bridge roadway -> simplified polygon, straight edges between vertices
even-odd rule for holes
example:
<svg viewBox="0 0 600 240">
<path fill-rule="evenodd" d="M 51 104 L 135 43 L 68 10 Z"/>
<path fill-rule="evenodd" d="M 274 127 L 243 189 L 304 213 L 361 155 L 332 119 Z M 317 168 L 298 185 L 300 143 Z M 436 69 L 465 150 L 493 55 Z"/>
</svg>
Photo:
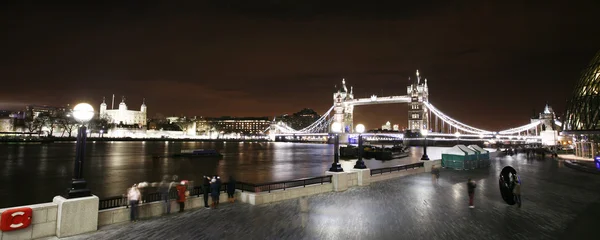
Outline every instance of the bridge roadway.
<svg viewBox="0 0 600 240">
<path fill-rule="evenodd" d="M 298 199 L 285 201 L 269 205 L 255 206 L 244 204 L 224 204 L 217 210 L 200 209 L 143 221 L 103 227 L 98 232 L 66 239 L 461 239 L 598 239 L 596 228 L 600 211 L 600 177 L 570 169 L 553 159 L 539 160 L 526 160 L 523 153 L 517 156 L 493 159 L 491 168 L 469 171 L 442 170 L 439 185 L 432 184 L 430 175 L 426 173 L 375 183 L 368 187 L 354 188 L 344 192 L 329 193 L 308 197 L 308 213 L 301 213 Z M 511 165 L 521 174 L 523 203 L 522 209 L 504 203 L 499 194 L 497 177 L 502 166 Z M 469 176 L 477 181 L 475 209 L 468 209 L 467 202 L 466 180 Z"/>
</svg>

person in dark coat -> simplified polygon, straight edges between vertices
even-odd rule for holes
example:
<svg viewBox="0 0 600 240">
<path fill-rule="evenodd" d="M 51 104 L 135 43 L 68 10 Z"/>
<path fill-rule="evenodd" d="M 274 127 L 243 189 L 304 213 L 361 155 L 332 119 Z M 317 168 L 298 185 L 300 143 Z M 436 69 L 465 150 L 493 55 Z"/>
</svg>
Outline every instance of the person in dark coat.
<svg viewBox="0 0 600 240">
<path fill-rule="evenodd" d="M 469 197 L 469 208 L 474 208 L 474 203 L 473 205 L 474 197 L 474 193 L 476 186 L 475 182 L 471 179 L 469 177 L 467 185 Z"/>
<path fill-rule="evenodd" d="M 235 180 L 231 175 L 227 184 L 227 189 L 228 199 L 230 203 L 234 203 L 235 199 L 234 194 L 235 194 L 235 190 L 236 182 Z"/>
<path fill-rule="evenodd" d="M 212 206 L 213 209 L 215 209 L 218 207 L 220 194 L 220 185 L 217 181 L 216 177 L 211 180 L 211 185 L 210 183 L 211 188 Z"/>
<path fill-rule="evenodd" d="M 204 206 L 206 208 L 210 208 L 208 204 L 209 193 L 210 187 L 210 183 L 211 179 L 209 177 L 205 176 L 203 176 L 203 181 L 202 190 L 203 194 Z"/>
</svg>

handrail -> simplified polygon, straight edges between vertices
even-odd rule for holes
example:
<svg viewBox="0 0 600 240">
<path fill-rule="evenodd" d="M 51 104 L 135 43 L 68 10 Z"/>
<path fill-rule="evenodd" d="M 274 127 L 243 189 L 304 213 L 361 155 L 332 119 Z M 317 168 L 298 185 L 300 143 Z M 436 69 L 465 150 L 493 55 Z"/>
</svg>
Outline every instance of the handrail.
<svg viewBox="0 0 600 240">
<path fill-rule="evenodd" d="M 417 168 L 424 167 L 424 163 L 422 162 L 418 162 L 420 163 L 416 163 L 404 165 L 399 165 L 391 167 L 380 168 L 376 169 L 371 169 L 370 174 L 372 176 L 376 174 L 390 173 L 395 171 L 406 170 Z"/>
<path fill-rule="evenodd" d="M 256 184 L 236 181 L 235 189 L 248 192 L 270 192 L 276 190 L 284 190 L 288 188 L 299 187 L 305 187 L 309 185 L 331 183 L 333 178 L 330 174 L 326 176 L 323 176 L 307 178 L 303 178 L 284 181 L 271 182 Z M 128 207 L 127 196 L 125 195 L 112 197 L 100 199 L 99 206 L 99 210 L 121 207 Z M 144 192 L 142 199 L 144 203 L 163 201 L 161 192 Z M 203 194 L 203 186 L 195 186 L 189 190 L 190 192 L 190 196 L 196 196 L 198 197 Z M 169 199 L 177 199 L 177 192 L 172 189 L 169 193 Z M 220 191 L 227 192 L 227 182 L 222 182 Z M 210 186 L 209 188 L 207 193 L 211 192 Z"/>
</svg>

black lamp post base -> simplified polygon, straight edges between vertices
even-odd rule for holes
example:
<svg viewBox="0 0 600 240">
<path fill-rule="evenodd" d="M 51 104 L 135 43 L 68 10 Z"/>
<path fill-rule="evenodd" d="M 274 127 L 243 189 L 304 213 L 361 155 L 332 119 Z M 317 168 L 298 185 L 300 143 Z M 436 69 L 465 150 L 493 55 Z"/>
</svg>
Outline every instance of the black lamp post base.
<svg viewBox="0 0 600 240">
<path fill-rule="evenodd" d="M 354 167 L 356 169 L 366 169 L 367 167 L 364 162 L 365 161 L 360 160 L 358 161 L 357 161 Z"/>
<path fill-rule="evenodd" d="M 87 182 L 83 179 L 73 179 L 71 188 L 67 189 L 67 193 L 65 197 L 68 199 L 84 197 L 87 197 L 92 195 L 90 190 L 86 188 Z"/>
<path fill-rule="evenodd" d="M 422 160 L 430 160 L 427 154 L 424 154 L 421 159 Z"/>
<path fill-rule="evenodd" d="M 331 172 L 342 172 L 344 171 L 339 163 L 333 163 L 331 168 L 328 170 Z"/>
</svg>

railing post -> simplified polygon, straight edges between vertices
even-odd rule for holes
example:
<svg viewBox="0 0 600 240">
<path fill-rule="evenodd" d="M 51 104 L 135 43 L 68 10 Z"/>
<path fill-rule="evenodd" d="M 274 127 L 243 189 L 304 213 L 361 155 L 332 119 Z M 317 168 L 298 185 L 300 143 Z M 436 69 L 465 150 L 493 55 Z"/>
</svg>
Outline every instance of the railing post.
<svg viewBox="0 0 600 240">
<path fill-rule="evenodd" d="M 303 184 L 305 188 L 306 186 L 306 180 L 303 180 Z"/>
<path fill-rule="evenodd" d="M 268 191 L 270 194 L 271 189 L 271 185 L 269 183 L 268 187 Z"/>
</svg>

